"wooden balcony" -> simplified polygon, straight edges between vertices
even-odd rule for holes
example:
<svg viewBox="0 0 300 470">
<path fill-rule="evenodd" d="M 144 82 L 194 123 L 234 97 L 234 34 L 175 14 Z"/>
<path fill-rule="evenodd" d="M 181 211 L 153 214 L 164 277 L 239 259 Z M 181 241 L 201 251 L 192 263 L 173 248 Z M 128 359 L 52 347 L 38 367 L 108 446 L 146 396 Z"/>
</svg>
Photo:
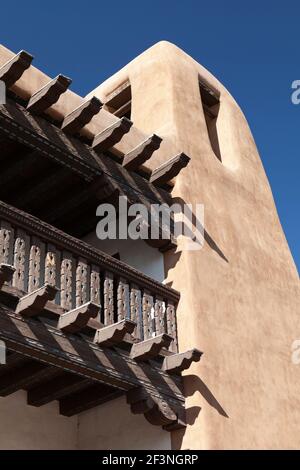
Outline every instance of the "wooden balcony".
<svg viewBox="0 0 300 470">
<path fill-rule="evenodd" d="M 15 270 L 13 277 L 7 288 L 13 290 L 21 295 L 30 294 L 45 285 L 56 286 L 57 293 L 53 302 L 48 302 L 49 309 L 63 314 L 89 303 L 99 306 L 96 318 L 88 320 L 87 327 L 95 328 L 108 326 L 126 319 L 136 322 L 136 327 L 132 335 L 133 339 L 137 341 L 149 339 L 166 333 L 173 338 L 170 348 L 173 353 L 177 351 L 176 311 L 179 295 L 176 291 L 148 277 L 129 266 L 77 239 L 72 237 L 41 221 L 0 201 L 0 263 L 13 266 Z"/>
</svg>

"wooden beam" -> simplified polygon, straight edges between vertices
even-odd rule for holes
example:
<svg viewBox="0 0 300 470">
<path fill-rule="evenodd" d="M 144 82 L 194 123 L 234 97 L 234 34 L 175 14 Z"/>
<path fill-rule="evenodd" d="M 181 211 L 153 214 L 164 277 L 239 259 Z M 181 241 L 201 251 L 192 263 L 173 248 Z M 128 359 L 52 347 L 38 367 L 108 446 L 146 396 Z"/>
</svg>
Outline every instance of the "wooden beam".
<svg viewBox="0 0 300 470">
<path fill-rule="evenodd" d="M 132 334 L 136 326 L 136 323 L 130 320 L 123 320 L 119 322 L 97 330 L 94 338 L 94 342 L 102 347 L 109 347 L 114 346 L 123 341 L 126 334 Z"/>
<path fill-rule="evenodd" d="M 156 150 L 160 147 L 162 140 L 160 137 L 153 133 L 151 136 L 141 143 L 131 151 L 125 155 L 123 161 L 122 166 L 131 171 L 135 171 L 149 159 Z"/>
<path fill-rule="evenodd" d="M 192 362 L 199 362 L 203 353 L 197 349 L 193 349 L 183 353 L 175 354 L 165 357 L 163 363 L 162 370 L 169 373 L 179 374 L 183 371 L 189 368 Z"/>
<path fill-rule="evenodd" d="M 62 375 L 55 378 L 45 383 L 41 384 L 34 388 L 28 391 L 27 398 L 27 404 L 38 407 L 46 404 L 54 400 L 57 400 L 66 396 L 77 392 L 87 387 L 91 384 L 91 380 L 73 374 L 67 373 L 63 373 Z"/>
<path fill-rule="evenodd" d="M 3 286 L 5 282 L 10 282 L 12 279 L 15 269 L 13 266 L 6 264 L 2 263 L 1 265 L 0 263 L 0 291 Z"/>
<path fill-rule="evenodd" d="M 58 75 L 58 76 L 31 96 L 26 109 L 33 113 L 40 114 L 46 110 L 52 105 L 57 102 L 61 94 L 65 92 L 72 82 L 71 79 L 66 77 L 62 75 Z"/>
<path fill-rule="evenodd" d="M 16 313 L 20 314 L 26 317 L 30 317 L 37 316 L 42 312 L 46 305 L 47 301 L 53 301 L 58 291 L 56 287 L 49 284 L 45 284 L 45 285 L 38 289 L 26 295 L 20 299 L 17 305 L 16 309 Z"/>
<path fill-rule="evenodd" d="M 55 368 L 49 366 L 39 362 L 34 361 L 30 361 L 28 364 L 24 364 L 19 367 L 0 376 L 0 396 L 6 396 L 16 392 L 16 391 L 30 387 L 34 383 L 44 379 L 49 376 L 50 376 L 55 372 Z"/>
<path fill-rule="evenodd" d="M 27 52 L 22 50 L 0 68 L 0 80 L 4 82 L 7 88 L 9 88 L 16 83 L 23 74 L 26 69 L 28 69 L 34 57 Z"/>
<path fill-rule="evenodd" d="M 123 117 L 99 133 L 95 136 L 92 144 L 92 148 L 98 152 L 102 152 L 107 150 L 112 147 L 121 140 L 124 135 L 128 133 L 133 123 L 125 117 Z"/>
<path fill-rule="evenodd" d="M 165 163 L 160 166 L 152 172 L 150 179 L 150 183 L 157 185 L 163 185 L 169 182 L 173 178 L 178 175 L 181 170 L 189 164 L 190 158 L 185 153 L 180 153 L 180 154 L 172 158 Z"/>
<path fill-rule="evenodd" d="M 91 99 L 85 102 L 65 117 L 60 129 L 69 134 L 75 134 L 79 132 L 84 126 L 90 122 L 94 115 L 98 113 L 103 105 L 99 99 L 93 96 Z"/>
<path fill-rule="evenodd" d="M 163 348 L 168 348 L 173 340 L 173 338 L 166 334 L 162 334 L 156 337 L 140 342 L 141 343 L 136 343 L 132 346 L 130 356 L 133 359 L 137 361 L 145 361 L 151 359 L 153 359 L 158 356 Z"/>
<path fill-rule="evenodd" d="M 123 391 L 113 388 L 107 385 L 101 384 L 95 384 L 88 388 L 69 397 L 64 398 L 60 400 L 60 414 L 69 417 L 78 414 L 82 412 L 100 405 L 106 402 L 114 399 L 122 395 Z"/>
<path fill-rule="evenodd" d="M 89 302 L 85 304 L 61 315 L 58 322 L 58 328 L 67 333 L 74 333 L 78 332 L 87 326 L 88 322 L 90 318 L 96 318 L 100 310 L 100 306 L 92 302 Z"/>
</svg>

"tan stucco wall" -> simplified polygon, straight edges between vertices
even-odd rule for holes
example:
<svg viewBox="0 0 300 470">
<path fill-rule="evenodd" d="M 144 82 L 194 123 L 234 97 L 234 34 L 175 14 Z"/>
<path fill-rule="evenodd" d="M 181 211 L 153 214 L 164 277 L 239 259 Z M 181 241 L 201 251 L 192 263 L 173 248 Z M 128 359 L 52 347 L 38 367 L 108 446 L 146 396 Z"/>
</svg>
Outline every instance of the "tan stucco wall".
<svg viewBox="0 0 300 470">
<path fill-rule="evenodd" d="M 181 351 L 196 346 L 204 351 L 203 360 L 191 368 L 185 380 L 189 426 L 185 433 L 179 432 L 173 434 L 173 446 L 196 449 L 265 448 L 296 448 L 300 446 L 300 403 L 299 388 L 300 368 L 291 363 L 291 344 L 300 334 L 299 313 L 299 278 L 278 218 L 271 191 L 259 156 L 245 117 L 229 93 L 213 76 L 177 47 L 163 41 L 144 53 L 93 92 L 102 99 L 123 81 L 130 79 L 133 99 L 132 117 L 135 125 L 146 133 L 154 132 L 165 139 L 160 151 L 148 162 L 152 168 L 178 151 L 184 151 L 192 158 L 191 163 L 177 178 L 173 195 L 190 203 L 205 203 L 206 244 L 199 252 L 182 252 L 180 256 L 169 253 L 165 257 L 168 280 L 182 293 L 178 314 L 179 339 Z M 218 131 L 223 163 L 216 158 L 210 146 L 198 86 L 198 74 L 221 92 L 221 104 L 218 122 Z"/>
<path fill-rule="evenodd" d="M 143 449 L 166 450 L 171 449 L 171 437 L 169 432 L 163 431 L 161 427 L 153 426 L 146 421 L 143 415 L 133 415 L 123 396 L 119 398 L 96 408 L 83 413 L 79 417 L 78 445 L 80 449 L 105 449 L 136 450 Z"/>
<path fill-rule="evenodd" d="M 163 449 L 167 450 L 171 448 L 171 437 L 170 433 L 152 425 L 146 421 L 143 415 L 135 415 L 131 413 L 130 406 L 126 403 L 126 399 L 122 397 L 70 418 L 60 415 L 57 401 L 41 407 L 35 407 L 27 405 L 27 395 L 25 391 L 19 391 L 7 397 L 0 397 L 0 450 L 47 450 L 51 449 L 64 450 L 81 450 L 89 449 L 93 450 L 126 449 Z"/>
<path fill-rule="evenodd" d="M 77 448 L 77 417 L 69 418 L 59 415 L 58 402 L 53 402 L 40 408 L 27 405 L 27 393 L 24 391 L 19 391 L 7 397 L 0 397 L 0 449 L 15 450 L 47 450 L 51 449 L 66 450 L 73 450 Z"/>
</svg>

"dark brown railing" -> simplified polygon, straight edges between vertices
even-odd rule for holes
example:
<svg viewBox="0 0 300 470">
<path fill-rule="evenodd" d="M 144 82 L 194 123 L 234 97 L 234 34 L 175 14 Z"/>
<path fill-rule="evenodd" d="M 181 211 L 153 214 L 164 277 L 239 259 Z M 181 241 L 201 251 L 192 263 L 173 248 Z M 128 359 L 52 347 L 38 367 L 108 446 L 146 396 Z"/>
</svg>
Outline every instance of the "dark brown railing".
<svg viewBox="0 0 300 470">
<path fill-rule="evenodd" d="M 59 290 L 55 302 L 67 311 L 91 301 L 99 305 L 99 320 L 106 326 L 127 318 L 138 323 L 134 335 L 140 339 L 148 339 L 166 332 L 174 338 L 171 349 L 177 351 L 176 307 L 179 300 L 179 293 L 152 279 L 124 263 L 61 231 L 43 222 L 38 219 L 0 201 L 0 263 L 10 264 L 16 267 L 12 282 L 13 287 L 29 293 L 47 283 L 56 286 Z"/>
</svg>

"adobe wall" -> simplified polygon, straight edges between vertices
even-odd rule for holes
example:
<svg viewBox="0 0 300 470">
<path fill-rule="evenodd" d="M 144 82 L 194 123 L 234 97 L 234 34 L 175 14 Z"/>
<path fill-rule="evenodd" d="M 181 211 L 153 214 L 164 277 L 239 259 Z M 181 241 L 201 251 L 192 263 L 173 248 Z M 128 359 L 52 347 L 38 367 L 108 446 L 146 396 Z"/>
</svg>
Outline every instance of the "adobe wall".
<svg viewBox="0 0 300 470">
<path fill-rule="evenodd" d="M 136 126 L 146 133 L 154 132 L 164 138 L 163 147 L 148 161 L 152 169 L 181 150 L 191 157 L 190 165 L 177 177 L 173 195 L 189 203 L 205 203 L 206 242 L 203 250 L 176 254 L 170 252 L 165 255 L 166 277 L 181 294 L 178 319 L 180 347 L 182 351 L 196 346 L 205 352 L 202 360 L 190 369 L 185 380 L 189 424 L 185 432 L 173 432 L 173 446 L 177 448 L 200 449 L 263 448 L 300 448 L 299 427 L 300 423 L 299 368 L 291 362 L 291 343 L 300 335 L 299 312 L 299 278 L 278 218 L 270 187 L 245 117 L 234 100 L 227 91 L 213 76 L 177 47 L 166 42 L 161 42 L 149 49 L 93 92 L 102 99 L 117 86 L 129 78 L 132 88 L 132 118 Z M 217 125 L 222 158 L 221 163 L 211 149 L 199 92 L 198 75 L 221 92 L 221 104 Z"/>
</svg>

